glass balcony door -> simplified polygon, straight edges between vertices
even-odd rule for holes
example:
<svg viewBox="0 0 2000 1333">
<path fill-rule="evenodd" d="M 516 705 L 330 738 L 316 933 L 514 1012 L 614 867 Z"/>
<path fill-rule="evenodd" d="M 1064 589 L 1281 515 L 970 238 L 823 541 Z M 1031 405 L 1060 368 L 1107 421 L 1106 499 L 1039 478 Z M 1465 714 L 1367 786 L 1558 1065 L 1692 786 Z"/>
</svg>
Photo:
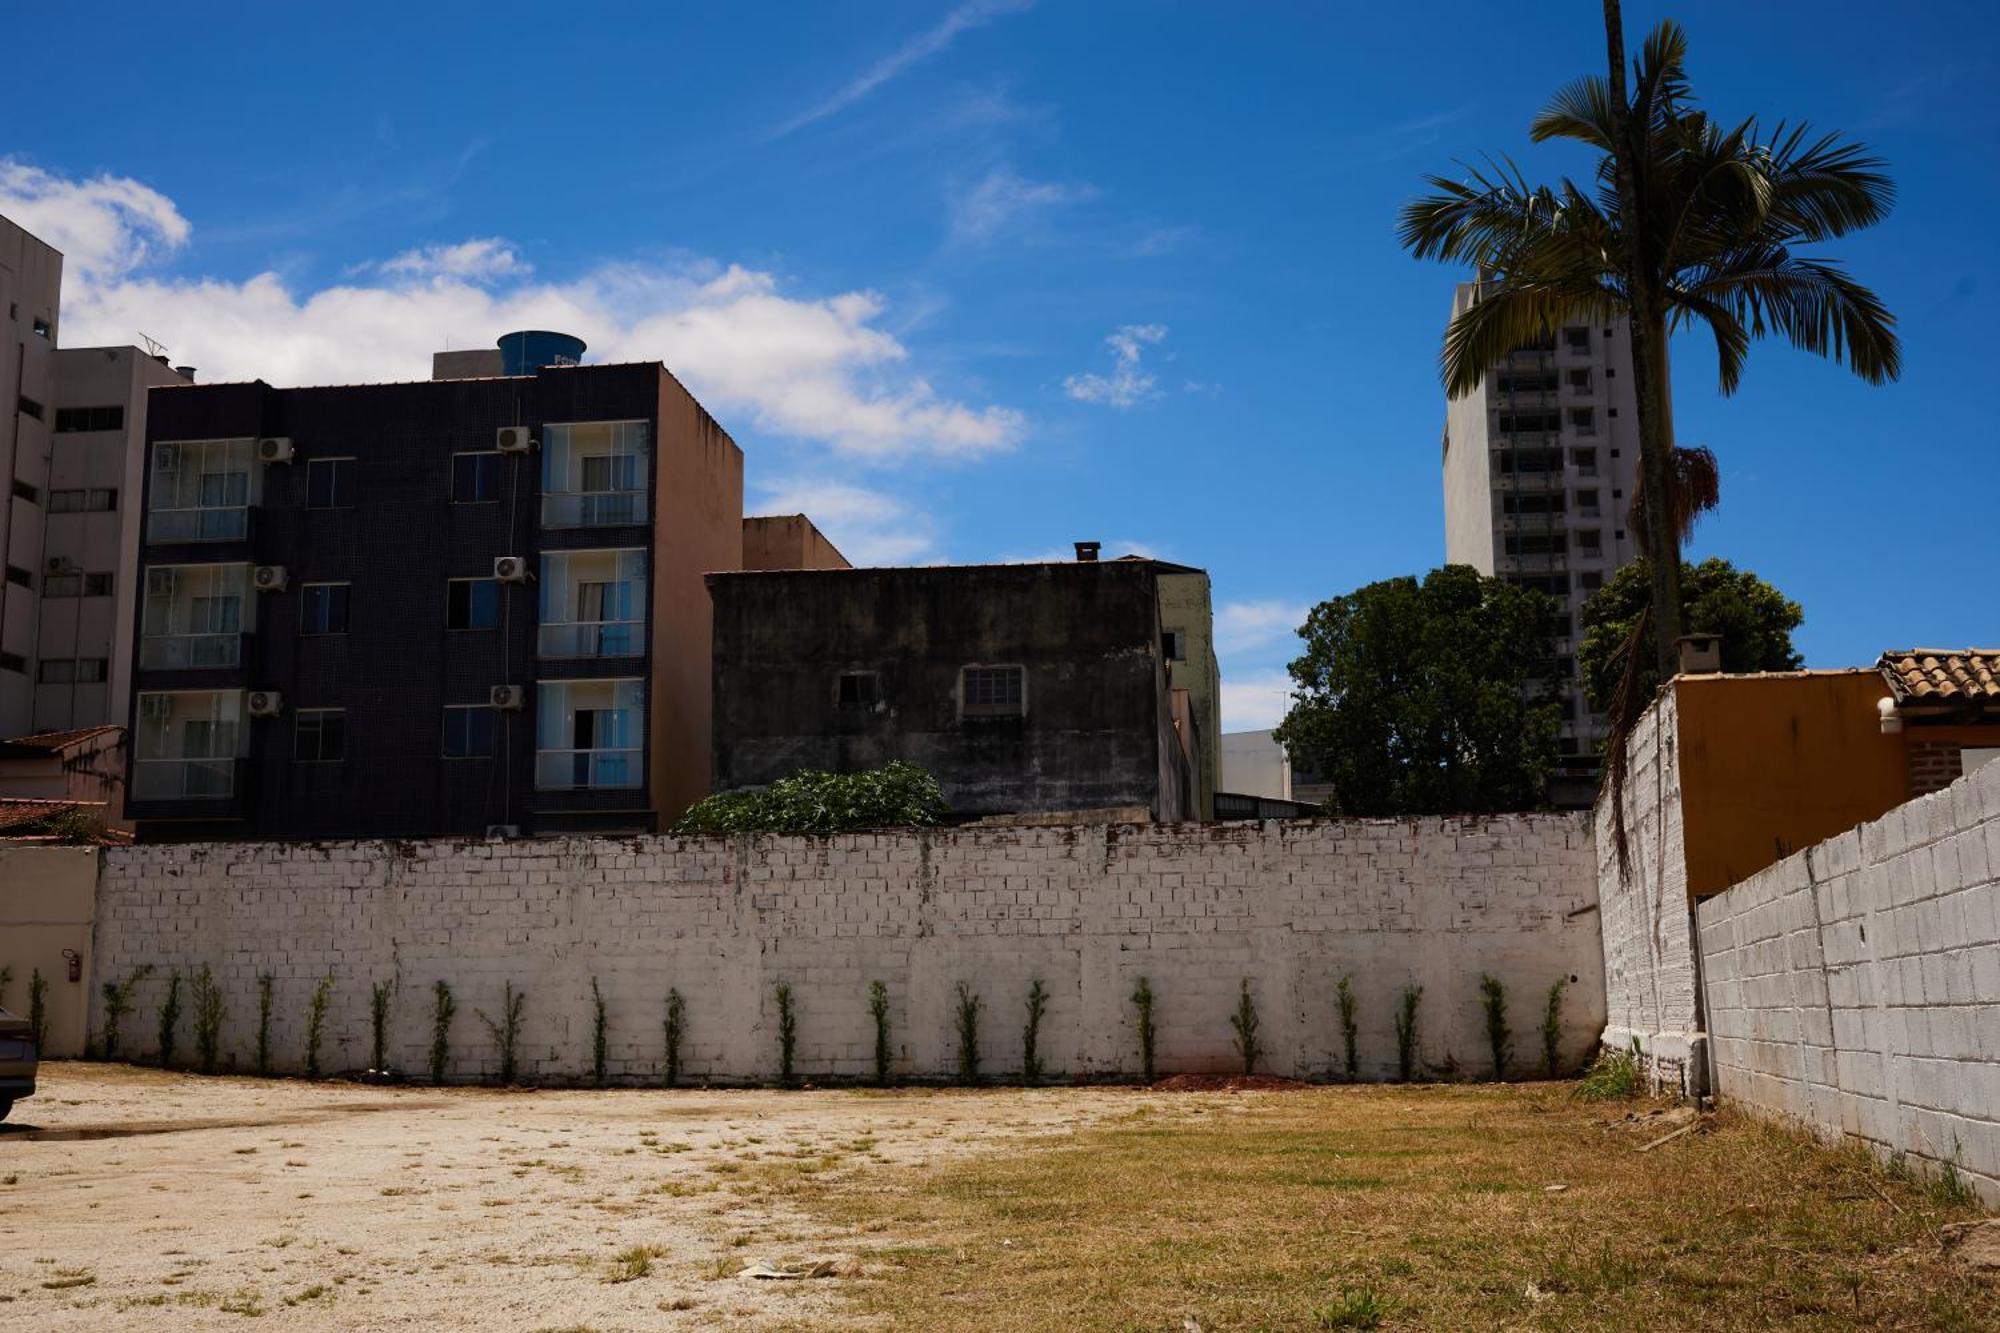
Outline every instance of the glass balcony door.
<svg viewBox="0 0 2000 1333">
<path fill-rule="evenodd" d="M 248 735 L 242 725 L 243 694 L 242 690 L 141 693 L 138 697 L 138 726 L 134 744 L 133 796 L 143 800 L 204 799 L 226 798 L 233 794 L 236 762 L 247 750 Z"/>
<path fill-rule="evenodd" d="M 643 749 L 645 702 L 643 681 L 635 680 L 544 682 L 538 687 L 536 787 L 545 790 L 627 789 L 643 787 Z"/>
<path fill-rule="evenodd" d="M 558 423 L 544 426 L 542 456 L 542 525 L 546 528 L 597 527 L 645 523 L 649 514 L 650 431 L 647 422 L 604 422 L 600 423 Z"/>
<path fill-rule="evenodd" d="M 240 663 L 242 636 L 254 629 L 255 602 L 250 587 L 250 566 L 237 564 L 154 566 L 147 569 L 142 616 L 139 664 L 142 669 L 159 670 L 236 667 Z"/>
<path fill-rule="evenodd" d="M 248 534 L 248 508 L 257 502 L 260 477 L 252 439 L 162 442 L 154 446 L 146 525 L 147 541 L 159 543 L 243 540 Z"/>
<path fill-rule="evenodd" d="M 642 547 L 619 550 L 544 552 L 539 582 L 541 596 L 538 653 L 543 658 L 633 657 L 643 655 L 647 595 L 647 553 Z"/>
</svg>

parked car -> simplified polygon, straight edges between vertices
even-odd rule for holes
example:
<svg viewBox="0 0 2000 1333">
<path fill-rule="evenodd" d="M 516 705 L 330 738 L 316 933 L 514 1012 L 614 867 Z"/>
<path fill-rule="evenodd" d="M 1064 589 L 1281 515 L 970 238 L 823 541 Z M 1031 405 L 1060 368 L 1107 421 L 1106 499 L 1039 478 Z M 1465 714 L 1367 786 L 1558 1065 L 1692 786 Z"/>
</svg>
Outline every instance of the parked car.
<svg viewBox="0 0 2000 1333">
<path fill-rule="evenodd" d="M 0 1120 L 4 1120 L 15 1101 L 33 1095 L 36 1085 L 37 1052 L 30 1022 L 0 1008 Z"/>
</svg>

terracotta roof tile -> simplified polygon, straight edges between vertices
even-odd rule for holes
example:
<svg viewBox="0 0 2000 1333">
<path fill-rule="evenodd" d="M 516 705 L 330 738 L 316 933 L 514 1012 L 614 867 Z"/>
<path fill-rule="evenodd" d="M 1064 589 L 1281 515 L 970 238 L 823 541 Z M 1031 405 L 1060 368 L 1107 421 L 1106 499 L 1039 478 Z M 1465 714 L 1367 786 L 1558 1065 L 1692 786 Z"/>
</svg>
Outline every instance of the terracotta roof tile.
<svg viewBox="0 0 2000 1333">
<path fill-rule="evenodd" d="M 1953 650 L 1917 648 L 1887 652 L 1880 658 L 1877 665 L 1899 703 L 1966 703 L 2000 705 L 2000 649 Z"/>
<path fill-rule="evenodd" d="M 45 732 L 0 740 L 0 755 L 11 757 L 25 757 L 58 753 L 84 741 L 107 732 L 114 732 L 122 729 L 112 723 L 73 730 Z"/>
</svg>

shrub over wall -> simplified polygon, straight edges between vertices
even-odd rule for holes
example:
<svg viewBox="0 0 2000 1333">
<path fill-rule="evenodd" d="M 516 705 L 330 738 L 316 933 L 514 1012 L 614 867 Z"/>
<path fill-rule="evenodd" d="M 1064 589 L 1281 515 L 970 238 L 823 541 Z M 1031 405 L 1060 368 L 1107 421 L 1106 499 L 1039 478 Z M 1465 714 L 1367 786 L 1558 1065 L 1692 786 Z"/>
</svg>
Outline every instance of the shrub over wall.
<svg viewBox="0 0 2000 1333">
<path fill-rule="evenodd" d="M 937 780 L 916 765 L 895 761 L 879 768 L 856 773 L 800 772 L 764 787 L 715 794 L 697 803 L 672 827 L 676 834 L 723 833 L 825 833 L 859 829 L 938 825 L 950 813 Z"/>
</svg>

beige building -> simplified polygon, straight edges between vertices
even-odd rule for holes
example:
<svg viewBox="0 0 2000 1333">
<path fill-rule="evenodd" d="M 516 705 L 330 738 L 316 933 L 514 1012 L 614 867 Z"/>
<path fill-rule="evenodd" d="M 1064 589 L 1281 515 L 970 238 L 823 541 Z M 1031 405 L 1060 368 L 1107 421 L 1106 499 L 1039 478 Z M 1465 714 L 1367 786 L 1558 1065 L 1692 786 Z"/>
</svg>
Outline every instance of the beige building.
<svg viewBox="0 0 2000 1333">
<path fill-rule="evenodd" d="M 1176 701 L 1176 716 L 1190 719 L 1195 735 L 1187 739 L 1186 750 L 1194 760 L 1198 818 L 1208 820 L 1215 818 L 1214 797 L 1218 787 L 1218 755 L 1220 739 L 1220 671 L 1214 650 L 1211 587 L 1208 574 L 1203 570 L 1165 562 L 1154 562 L 1159 570 L 1158 585 L 1159 616 L 1162 629 L 1162 654 L 1169 666 L 1171 689 L 1185 699 Z"/>
<path fill-rule="evenodd" d="M 1627 323 L 1577 319 L 1541 346 L 1519 349 L 1490 371 L 1477 390 L 1448 403 L 1442 462 L 1447 559 L 1549 594 L 1560 603 L 1563 621 L 1554 667 L 1562 686 L 1563 787 L 1587 804 L 1606 728 L 1603 718 L 1587 708 L 1575 664 L 1581 607 L 1614 571 L 1638 553 L 1624 522 L 1638 466 L 1637 424 Z M 1478 299 L 1477 283 L 1456 288 L 1453 318 Z"/>
<path fill-rule="evenodd" d="M 1290 801 L 1294 799 L 1292 767 L 1284 749 L 1276 741 L 1273 729 L 1223 734 L 1220 746 L 1220 789 L 1226 792 L 1265 799 Z"/>
</svg>

